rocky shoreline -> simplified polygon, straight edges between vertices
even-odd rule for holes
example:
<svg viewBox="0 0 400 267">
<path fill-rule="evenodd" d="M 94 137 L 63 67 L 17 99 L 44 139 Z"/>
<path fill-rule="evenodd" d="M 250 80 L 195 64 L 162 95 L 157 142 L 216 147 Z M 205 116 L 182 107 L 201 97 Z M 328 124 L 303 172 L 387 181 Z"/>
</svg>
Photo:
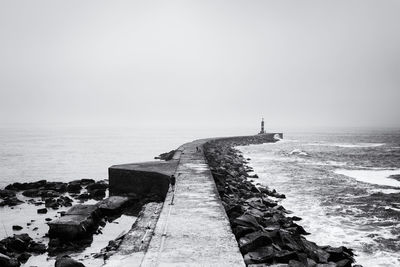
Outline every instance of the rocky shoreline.
<svg viewBox="0 0 400 267">
<path fill-rule="evenodd" d="M 252 182 L 258 176 L 249 174 L 252 170 L 247 164 L 249 159 L 244 159 L 240 152 L 234 146 L 262 143 L 262 141 L 243 139 L 226 139 L 211 140 L 204 145 L 204 152 L 216 184 L 218 192 L 224 206 L 244 260 L 247 266 L 270 266 L 276 264 L 276 266 L 303 267 L 356 267 L 361 265 L 354 265 L 354 254 L 350 248 L 343 247 L 319 246 L 303 237 L 308 234 L 301 226 L 296 223 L 300 218 L 293 216 L 289 216 L 290 212 L 280 205 L 278 199 L 286 197 L 276 191 Z"/>
<path fill-rule="evenodd" d="M 137 216 L 144 204 L 154 201 L 150 198 L 145 198 L 140 200 L 130 199 L 126 197 L 107 197 L 108 183 L 104 181 L 95 181 L 91 179 L 81 179 L 67 183 L 42 180 L 35 182 L 10 184 L 0 191 L 0 206 L 6 207 L 13 209 L 22 204 L 26 204 L 28 209 L 36 209 L 36 213 L 46 217 L 42 225 L 48 224 L 50 228 L 43 237 L 31 236 L 24 231 L 35 233 L 39 222 L 26 218 L 26 224 L 12 225 L 12 231 L 22 233 L 8 236 L 0 241 L 0 266 L 9 267 L 20 266 L 28 261 L 30 257 L 45 254 L 56 259 L 55 266 L 85 266 L 66 255 L 74 253 L 79 253 L 92 244 L 94 235 L 102 234 L 102 229 L 106 224 L 111 223 L 122 215 Z M 107 258 L 110 250 L 115 249 L 109 246 L 93 256 Z M 67 224 L 60 222 L 67 219 Z M 83 214 L 81 219 L 78 214 Z M 48 214 L 55 214 L 54 217 Z"/>
</svg>

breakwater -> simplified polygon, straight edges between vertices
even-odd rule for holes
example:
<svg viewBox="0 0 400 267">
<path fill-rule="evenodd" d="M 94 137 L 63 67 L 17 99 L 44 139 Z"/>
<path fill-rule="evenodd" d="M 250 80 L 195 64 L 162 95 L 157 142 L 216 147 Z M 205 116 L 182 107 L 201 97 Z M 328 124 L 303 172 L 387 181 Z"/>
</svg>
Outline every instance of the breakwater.
<svg viewBox="0 0 400 267">
<path fill-rule="evenodd" d="M 105 266 L 254 266 L 261 264 L 267 265 L 278 263 L 284 266 L 352 266 L 352 251 L 347 248 L 322 247 L 308 241 L 303 236 L 307 234 L 297 222 L 300 218 L 288 216 L 287 212 L 276 199 L 285 197 L 274 190 L 253 183 L 248 180 L 257 177 L 249 174 L 251 170 L 246 164 L 246 160 L 233 147 L 239 145 L 259 144 L 267 142 L 275 142 L 283 134 L 264 134 L 260 135 L 197 140 L 183 145 L 173 152 L 166 153 L 165 161 L 116 165 L 109 168 L 109 188 L 112 198 L 118 197 L 142 207 L 130 231 L 115 238 L 96 256 L 104 259 Z M 78 222 L 77 227 L 93 217 L 92 213 L 86 214 L 87 207 L 80 206 L 79 210 L 82 220 L 76 221 L 75 206 L 68 212 L 56 222 L 49 223 L 55 231 L 49 232 L 50 237 L 71 224 L 71 220 Z M 170 175 L 175 175 L 177 183 L 174 191 L 169 185 Z M 70 240 L 71 244 L 75 243 L 79 244 L 79 240 Z M 95 206 L 103 209 L 101 202 Z"/>
<path fill-rule="evenodd" d="M 286 197 L 274 190 L 251 182 L 251 178 L 257 178 L 256 174 L 250 177 L 251 168 L 246 165 L 247 161 L 238 150 L 234 149 L 235 146 L 253 144 L 252 139 L 239 138 L 235 139 L 222 139 L 208 142 L 204 145 L 205 155 L 215 180 L 218 191 L 230 221 L 230 223 L 246 265 L 251 266 L 258 266 L 255 264 L 285 264 L 281 266 L 353 266 L 353 253 L 351 249 L 344 247 L 319 246 L 305 238 L 308 233 L 297 223 L 301 218 L 289 216 L 290 212 L 280 205 L 278 199 Z"/>
</svg>

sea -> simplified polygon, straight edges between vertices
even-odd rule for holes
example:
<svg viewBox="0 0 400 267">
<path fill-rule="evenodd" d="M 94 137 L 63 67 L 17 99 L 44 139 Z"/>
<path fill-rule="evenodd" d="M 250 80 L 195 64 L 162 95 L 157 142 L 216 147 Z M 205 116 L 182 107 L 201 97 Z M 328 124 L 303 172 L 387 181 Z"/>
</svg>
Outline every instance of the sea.
<svg viewBox="0 0 400 267">
<path fill-rule="evenodd" d="M 299 224 L 303 226 L 307 232 L 312 233 L 306 238 L 320 245 L 345 246 L 354 249 L 356 262 L 362 265 L 373 267 L 377 266 L 396 267 L 400 266 L 400 131 L 360 132 L 349 131 L 336 133 L 286 133 L 284 139 L 274 143 L 238 147 L 245 157 L 249 159 L 249 164 L 260 177 L 253 182 L 259 183 L 286 195 L 286 199 L 282 200 L 282 205 L 294 215 L 302 218 Z"/>
<path fill-rule="evenodd" d="M 275 189 L 286 196 L 282 203 L 285 208 L 303 220 L 299 222 L 310 234 L 307 238 L 321 245 L 347 246 L 354 249 L 357 262 L 365 266 L 400 266 L 400 180 L 396 175 L 400 174 L 400 131 L 350 131 L 343 130 L 335 132 L 284 132 L 284 139 L 274 143 L 238 147 L 260 178 L 253 181 Z M 174 149 L 186 142 L 201 138 L 250 134 L 258 129 L 240 128 L 224 128 L 212 129 L 190 128 L 130 127 L 89 127 L 53 126 L 51 127 L 0 127 L 0 189 L 13 182 L 26 182 L 44 179 L 51 181 L 70 181 L 83 178 L 91 178 L 97 180 L 107 179 L 109 165 L 154 160 L 154 156 Z M 45 234 L 48 229 L 44 218 L 55 216 L 60 211 L 51 211 L 45 215 L 37 215 L 36 209 L 25 203 L 12 209 L 8 207 L 0 207 L 0 239 L 16 233 L 28 232 L 36 241 L 46 241 Z M 124 216 L 103 228 L 103 234 L 94 237 L 93 245 L 80 254 L 73 256 L 89 266 L 101 266 L 90 256 L 107 245 L 109 240 L 130 228 L 135 219 Z M 23 266 L 53 266 L 55 260 L 43 255 L 38 257 L 33 257 Z M 16 224 L 25 226 L 23 230 L 16 232 L 11 227 Z"/>
</svg>

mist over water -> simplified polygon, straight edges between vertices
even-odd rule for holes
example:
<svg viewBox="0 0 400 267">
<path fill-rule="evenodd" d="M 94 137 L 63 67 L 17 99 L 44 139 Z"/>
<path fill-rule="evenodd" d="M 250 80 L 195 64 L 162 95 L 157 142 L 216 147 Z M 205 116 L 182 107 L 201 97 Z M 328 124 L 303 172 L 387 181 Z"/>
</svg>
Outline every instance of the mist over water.
<svg viewBox="0 0 400 267">
<path fill-rule="evenodd" d="M 261 179 L 255 181 L 276 189 L 288 197 L 281 203 L 287 208 L 303 219 L 300 223 L 311 234 L 307 238 L 321 245 L 347 246 L 355 249 L 357 262 L 365 266 L 400 266 L 400 258 L 398 254 L 400 250 L 400 187 L 398 181 L 388 176 L 400 173 L 400 132 L 381 134 L 305 134 L 286 135 L 285 139 L 274 144 L 255 145 L 240 147 L 245 157 L 251 158 L 250 164 Z"/>
<path fill-rule="evenodd" d="M 195 139 L 216 136 L 248 134 L 252 130 L 239 128 L 219 129 L 207 129 L 191 128 L 187 129 L 151 127 L 144 128 L 136 127 L 83 127 L 59 126 L 58 127 L 14 128 L 0 128 L 0 188 L 4 188 L 8 183 L 34 181 L 45 179 L 51 181 L 62 181 L 66 182 L 83 178 L 88 178 L 99 180 L 108 178 L 108 168 L 112 165 L 153 160 L 158 154 L 175 149 L 184 143 Z"/>
</svg>

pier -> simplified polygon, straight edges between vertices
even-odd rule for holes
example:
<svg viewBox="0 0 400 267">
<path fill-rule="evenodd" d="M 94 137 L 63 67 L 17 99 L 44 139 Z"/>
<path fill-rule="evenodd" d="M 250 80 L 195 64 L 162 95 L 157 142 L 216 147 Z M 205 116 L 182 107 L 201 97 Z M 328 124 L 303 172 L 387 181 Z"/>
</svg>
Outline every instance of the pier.
<svg viewBox="0 0 400 267">
<path fill-rule="evenodd" d="M 176 152 L 173 159 L 167 162 L 155 162 L 118 165 L 109 168 L 110 192 L 114 194 L 140 196 L 146 194 L 158 194 L 166 198 L 158 207 L 144 207 L 150 210 L 144 213 L 128 235 L 136 236 L 136 241 L 132 240 L 130 242 L 134 243 L 138 240 L 144 240 L 138 249 L 130 250 L 127 254 L 126 245 L 115 256 L 111 258 L 106 266 L 117 266 L 117 264 L 129 264 L 129 266 L 245 266 L 243 258 L 231 229 L 230 224 L 221 201 L 212 175 L 203 153 L 202 148 L 203 144 L 213 139 L 204 139 L 195 141 L 182 145 Z M 273 141 L 277 137 L 281 138 L 283 134 L 260 134 L 262 135 L 223 138 L 234 141 L 250 143 L 260 143 Z M 176 175 L 176 186 L 174 192 L 169 186 L 165 187 L 168 175 Z M 144 225 L 149 225 L 146 231 Z"/>
</svg>

